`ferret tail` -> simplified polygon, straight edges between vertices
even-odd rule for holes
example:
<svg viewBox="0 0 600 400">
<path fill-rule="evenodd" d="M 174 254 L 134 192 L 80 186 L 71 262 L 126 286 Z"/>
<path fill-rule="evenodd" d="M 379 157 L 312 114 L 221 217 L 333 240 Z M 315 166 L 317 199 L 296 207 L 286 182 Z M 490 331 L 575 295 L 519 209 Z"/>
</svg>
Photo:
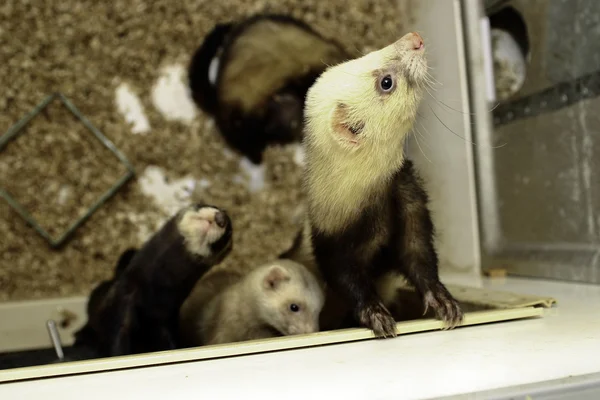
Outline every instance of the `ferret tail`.
<svg viewBox="0 0 600 400">
<path fill-rule="evenodd" d="M 217 92 L 215 87 L 210 78 L 210 67 L 212 62 L 223 43 L 227 35 L 234 26 L 230 23 L 224 24 L 217 24 L 209 34 L 204 39 L 203 43 L 193 55 L 188 70 L 188 81 L 191 92 L 192 98 L 199 108 L 208 113 L 214 114 L 217 104 Z"/>
</svg>

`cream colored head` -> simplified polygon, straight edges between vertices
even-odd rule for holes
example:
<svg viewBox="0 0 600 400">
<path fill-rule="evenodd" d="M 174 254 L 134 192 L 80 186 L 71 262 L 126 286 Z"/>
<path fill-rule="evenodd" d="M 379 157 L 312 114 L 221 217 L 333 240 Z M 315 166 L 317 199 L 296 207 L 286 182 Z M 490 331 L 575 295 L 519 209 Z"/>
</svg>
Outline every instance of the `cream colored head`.
<svg viewBox="0 0 600 400">
<path fill-rule="evenodd" d="M 214 206 L 199 203 L 186 207 L 179 212 L 176 218 L 177 228 L 179 232 L 182 236 L 187 250 L 193 255 L 209 259 L 217 257 L 228 251 L 231 245 L 232 229 L 230 218 L 226 212 Z"/>
<path fill-rule="evenodd" d="M 329 68 L 318 79 L 308 92 L 305 104 L 306 127 L 305 132 L 305 143 L 309 146 L 322 148 L 329 153 L 336 152 L 347 154 L 368 154 L 392 147 L 394 151 L 402 147 L 406 135 L 410 130 L 422 97 L 421 90 L 427 76 L 427 64 L 424 52 L 423 38 L 416 33 L 408 33 L 391 45 L 357 58 Z"/>
<path fill-rule="evenodd" d="M 259 289 L 257 309 L 259 318 L 267 325 L 284 335 L 290 335 L 310 333 L 319 331 L 319 315 L 324 303 L 324 295 L 315 277 L 302 265 L 293 261 L 280 259 L 259 268 L 253 272 Z"/>
</svg>

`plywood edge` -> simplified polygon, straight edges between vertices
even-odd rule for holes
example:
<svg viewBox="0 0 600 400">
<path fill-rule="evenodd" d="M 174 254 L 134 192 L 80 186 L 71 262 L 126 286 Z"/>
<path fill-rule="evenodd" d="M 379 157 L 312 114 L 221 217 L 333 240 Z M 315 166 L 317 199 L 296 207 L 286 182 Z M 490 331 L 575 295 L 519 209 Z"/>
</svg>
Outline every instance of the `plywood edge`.
<svg viewBox="0 0 600 400">
<path fill-rule="evenodd" d="M 555 298 L 547 296 L 540 296 L 489 289 L 490 288 L 478 288 L 469 286 L 455 285 L 448 284 L 446 288 L 456 297 L 459 302 L 469 303 L 490 306 L 496 308 L 510 308 L 533 307 L 540 307 L 549 308 L 558 303 Z"/>
<path fill-rule="evenodd" d="M 266 339 L 170 351 L 84 361 L 80 361 L 31 367 L 19 368 L 0 372 L 0 384 L 25 380 L 72 375 L 85 373 L 104 372 L 125 369 L 204 360 L 285 350 L 359 341 L 363 340 L 376 339 L 372 331 L 364 328 L 349 329 L 321 332 L 310 334 Z M 467 313 L 462 325 L 456 329 L 468 326 L 533 317 L 543 317 L 543 309 L 534 307 L 521 308 L 479 311 Z M 399 335 L 437 330 L 445 328 L 443 322 L 433 319 L 424 319 L 396 323 L 396 330 Z M 397 339 L 379 339 L 381 340 L 398 340 Z"/>
</svg>

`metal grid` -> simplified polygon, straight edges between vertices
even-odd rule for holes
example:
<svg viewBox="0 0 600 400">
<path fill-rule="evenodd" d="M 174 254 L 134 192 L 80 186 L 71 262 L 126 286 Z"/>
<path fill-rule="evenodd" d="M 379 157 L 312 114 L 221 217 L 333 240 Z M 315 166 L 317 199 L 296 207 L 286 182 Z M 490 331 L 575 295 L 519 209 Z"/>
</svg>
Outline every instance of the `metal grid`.
<svg viewBox="0 0 600 400">
<path fill-rule="evenodd" d="M 40 103 L 28 114 L 11 127 L 4 135 L 0 137 L 0 153 L 9 141 L 17 136 L 27 124 L 49 105 L 52 101 L 58 98 L 65 107 L 106 147 L 124 164 L 127 170 L 126 174 L 120 178 L 115 184 L 100 196 L 85 213 L 76 220 L 62 233 L 56 239 L 51 236 L 15 198 L 10 195 L 4 188 L 0 187 L 0 196 L 5 199 L 12 208 L 29 224 L 55 248 L 61 246 L 74 231 L 80 226 L 101 206 L 110 198 L 130 179 L 135 175 L 135 170 L 131 164 L 127 159 L 115 146 L 111 141 L 107 138 L 95 127 L 81 113 L 62 93 L 57 92 L 50 95 Z"/>
</svg>

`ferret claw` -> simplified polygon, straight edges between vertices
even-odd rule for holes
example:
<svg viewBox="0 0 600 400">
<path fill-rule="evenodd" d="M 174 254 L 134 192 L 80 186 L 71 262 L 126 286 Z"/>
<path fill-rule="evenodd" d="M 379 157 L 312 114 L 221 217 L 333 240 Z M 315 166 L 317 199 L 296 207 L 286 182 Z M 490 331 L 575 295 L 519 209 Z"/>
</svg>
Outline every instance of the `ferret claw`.
<svg viewBox="0 0 600 400">
<path fill-rule="evenodd" d="M 453 329 L 462 323 L 464 316 L 464 314 L 460 305 L 456 299 L 452 296 L 444 286 L 441 283 L 432 290 L 425 293 L 424 298 L 424 303 L 425 313 L 430 306 L 435 312 L 438 318 L 445 322 L 445 326 L 443 330 Z"/>
<path fill-rule="evenodd" d="M 379 303 L 371 306 L 368 306 L 359 311 L 359 320 L 361 325 L 369 329 L 373 330 L 374 334 L 379 337 L 386 338 L 397 336 L 396 329 L 396 323 L 391 314 L 383 304 Z"/>
</svg>

